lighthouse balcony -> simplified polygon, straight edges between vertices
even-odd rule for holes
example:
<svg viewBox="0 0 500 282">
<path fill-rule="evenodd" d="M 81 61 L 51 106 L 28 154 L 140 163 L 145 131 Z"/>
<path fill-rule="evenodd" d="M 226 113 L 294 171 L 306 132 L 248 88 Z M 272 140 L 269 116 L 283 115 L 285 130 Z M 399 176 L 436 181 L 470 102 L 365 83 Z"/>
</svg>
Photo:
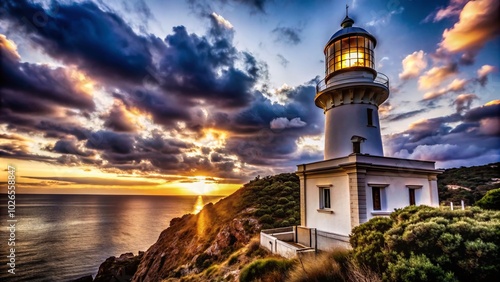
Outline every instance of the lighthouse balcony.
<svg viewBox="0 0 500 282">
<path fill-rule="evenodd" d="M 338 88 L 352 86 L 354 85 L 379 86 L 389 91 L 389 80 L 387 76 L 379 72 L 375 76 L 370 73 L 366 72 L 351 71 L 350 73 L 345 73 L 326 79 L 321 80 L 316 87 L 316 93 L 320 93 L 325 91 L 331 88 Z"/>
</svg>

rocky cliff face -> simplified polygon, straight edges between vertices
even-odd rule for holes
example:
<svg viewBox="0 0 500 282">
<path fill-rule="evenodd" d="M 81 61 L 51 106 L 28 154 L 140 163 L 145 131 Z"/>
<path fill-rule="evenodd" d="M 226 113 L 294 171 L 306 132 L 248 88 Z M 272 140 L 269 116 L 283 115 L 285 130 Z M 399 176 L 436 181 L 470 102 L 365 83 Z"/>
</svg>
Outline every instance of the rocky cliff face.
<svg viewBox="0 0 500 282">
<path fill-rule="evenodd" d="M 133 276 L 127 277 L 131 268 L 124 268 L 123 260 L 137 262 L 137 257 L 127 255 L 123 259 L 111 257 L 101 265 L 99 272 L 94 281 L 135 281 L 139 282 L 154 281 L 175 281 L 184 278 L 188 281 L 206 281 L 215 278 L 223 277 L 225 281 L 236 281 L 242 266 L 253 258 L 264 255 L 263 250 L 259 248 L 258 233 L 262 227 L 269 228 L 295 224 L 298 217 L 298 196 L 299 192 L 298 179 L 294 174 L 282 174 L 276 176 L 256 179 L 231 195 L 214 204 L 208 204 L 197 215 L 189 214 L 173 219 L 170 223 L 170 227 L 162 232 L 157 242 L 148 249 L 141 257 Z M 126 273 L 117 280 L 110 280 L 114 275 Z"/>
<path fill-rule="evenodd" d="M 199 273 L 213 264 L 225 260 L 234 251 L 246 245 L 259 229 L 258 221 L 253 216 L 254 211 L 252 207 L 247 208 L 241 203 L 240 198 L 241 190 L 220 201 L 215 205 L 209 204 L 199 213 L 195 215 L 190 214 L 177 219 L 172 220 L 170 227 L 162 232 L 157 242 L 148 249 L 140 263 L 132 281 L 159 281 L 170 277 L 174 278 Z"/>
<path fill-rule="evenodd" d="M 135 256 L 131 253 L 122 254 L 121 256 L 117 258 L 113 256 L 109 258 L 103 263 L 100 266 L 97 274 L 93 281 L 98 282 L 130 281 L 133 276 L 137 270 L 138 265 L 142 258 L 144 253 L 139 251 L 139 255 Z"/>
</svg>

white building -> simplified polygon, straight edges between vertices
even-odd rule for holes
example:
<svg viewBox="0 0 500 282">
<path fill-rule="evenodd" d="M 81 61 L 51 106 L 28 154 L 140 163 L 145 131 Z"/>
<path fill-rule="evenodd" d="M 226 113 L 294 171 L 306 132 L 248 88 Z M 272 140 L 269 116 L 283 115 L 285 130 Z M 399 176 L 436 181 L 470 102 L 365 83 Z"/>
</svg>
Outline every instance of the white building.
<svg viewBox="0 0 500 282">
<path fill-rule="evenodd" d="M 349 246 L 349 235 L 354 227 L 376 216 L 388 216 L 394 209 L 412 205 L 438 206 L 437 175 L 441 172 L 435 169 L 433 162 L 384 157 L 381 136 L 378 108 L 389 97 L 389 82 L 387 77 L 375 70 L 374 49 L 377 43 L 375 38 L 364 29 L 352 26 L 354 21 L 346 15 L 341 24 L 342 28 L 331 37 L 324 49 L 326 69 L 325 79 L 317 85 L 314 103 L 325 112 L 325 142 L 324 161 L 298 165 L 297 175 L 300 179 L 300 195 L 301 225 L 278 230 L 263 230 L 261 234 L 261 244 L 272 251 L 290 257 L 303 250 L 326 250 L 338 245 Z"/>
</svg>

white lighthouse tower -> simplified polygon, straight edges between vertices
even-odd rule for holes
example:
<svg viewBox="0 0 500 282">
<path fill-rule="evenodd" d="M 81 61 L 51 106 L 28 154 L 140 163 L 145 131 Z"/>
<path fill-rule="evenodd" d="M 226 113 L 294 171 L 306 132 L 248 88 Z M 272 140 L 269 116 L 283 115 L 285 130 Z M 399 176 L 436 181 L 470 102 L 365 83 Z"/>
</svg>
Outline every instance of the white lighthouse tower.
<svg viewBox="0 0 500 282">
<path fill-rule="evenodd" d="M 315 104 L 325 112 L 325 143 L 324 160 L 347 156 L 352 153 L 360 153 L 383 157 L 383 150 L 378 112 L 378 106 L 388 99 L 389 91 L 389 83 L 386 76 L 377 72 L 374 67 L 374 51 L 377 41 L 372 35 L 362 28 L 353 26 L 354 21 L 346 15 L 341 24 L 342 28 L 333 35 L 324 48 L 325 60 L 325 79 L 318 84 Z"/>
<path fill-rule="evenodd" d="M 437 175 L 442 172 L 435 169 L 434 162 L 394 158 L 384 156 L 382 143 L 378 107 L 389 97 L 389 79 L 375 70 L 374 50 L 377 43 L 377 39 L 363 28 L 353 26 L 354 21 L 347 14 L 341 24 L 341 29 L 332 35 L 324 49 L 326 69 L 324 79 L 317 85 L 314 103 L 325 112 L 325 140 L 324 161 L 298 165 L 296 173 L 300 179 L 300 193 L 301 225 L 279 230 L 262 230 L 261 235 L 261 245 L 276 253 L 289 257 L 294 256 L 298 251 L 319 250 L 326 250 L 339 245 L 348 247 L 349 243 L 349 235 L 353 228 L 377 216 L 389 216 L 395 209 L 411 205 L 438 206 Z"/>
</svg>

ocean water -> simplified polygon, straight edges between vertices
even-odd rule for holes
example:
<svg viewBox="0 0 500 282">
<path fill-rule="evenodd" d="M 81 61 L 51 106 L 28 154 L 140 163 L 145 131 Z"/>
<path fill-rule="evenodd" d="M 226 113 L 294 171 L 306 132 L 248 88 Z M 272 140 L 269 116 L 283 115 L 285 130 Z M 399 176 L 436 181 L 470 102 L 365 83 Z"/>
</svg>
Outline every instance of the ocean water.
<svg viewBox="0 0 500 282">
<path fill-rule="evenodd" d="M 7 196 L 2 194 L 0 205 L 0 252 L 1 256 L 0 281 L 67 281 L 91 274 L 95 276 L 99 266 L 106 258 L 128 252 L 146 251 L 156 241 L 162 230 L 167 228 L 171 219 L 187 213 L 196 213 L 207 203 L 217 201 L 223 197 L 207 196 L 127 196 L 93 195 L 16 195 L 16 216 L 15 275 L 8 273 L 8 259 L 9 251 L 8 240 L 10 233 L 7 220 Z"/>
</svg>

